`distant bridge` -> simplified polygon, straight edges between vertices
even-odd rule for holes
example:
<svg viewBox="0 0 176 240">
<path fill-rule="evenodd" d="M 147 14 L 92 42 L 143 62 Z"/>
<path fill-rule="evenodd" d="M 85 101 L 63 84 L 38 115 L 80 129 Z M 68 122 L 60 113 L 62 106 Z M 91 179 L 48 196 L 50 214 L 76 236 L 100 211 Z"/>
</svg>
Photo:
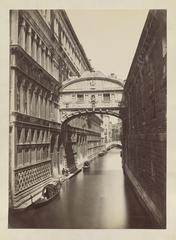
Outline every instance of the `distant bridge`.
<svg viewBox="0 0 176 240">
<path fill-rule="evenodd" d="M 122 145 L 120 141 L 113 141 L 111 142 L 110 142 L 106 144 L 106 148 L 109 149 L 107 148 L 117 147 L 121 149 L 122 147 Z"/>
</svg>

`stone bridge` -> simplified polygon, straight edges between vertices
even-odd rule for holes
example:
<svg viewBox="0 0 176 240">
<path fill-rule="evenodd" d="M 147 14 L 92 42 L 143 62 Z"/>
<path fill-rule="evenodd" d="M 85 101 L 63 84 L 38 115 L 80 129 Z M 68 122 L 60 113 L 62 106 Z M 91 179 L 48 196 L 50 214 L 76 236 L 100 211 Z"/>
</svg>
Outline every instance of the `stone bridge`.
<svg viewBox="0 0 176 240">
<path fill-rule="evenodd" d="M 61 122 L 67 122 L 72 119 L 81 115 L 94 114 L 105 114 L 120 117 L 120 110 L 125 107 L 121 102 L 123 90 L 123 82 L 115 77 L 113 74 L 107 77 L 101 72 L 97 71 L 98 72 L 85 72 L 80 78 L 74 79 L 64 83 L 60 91 L 60 102 L 61 118 Z"/>
</svg>

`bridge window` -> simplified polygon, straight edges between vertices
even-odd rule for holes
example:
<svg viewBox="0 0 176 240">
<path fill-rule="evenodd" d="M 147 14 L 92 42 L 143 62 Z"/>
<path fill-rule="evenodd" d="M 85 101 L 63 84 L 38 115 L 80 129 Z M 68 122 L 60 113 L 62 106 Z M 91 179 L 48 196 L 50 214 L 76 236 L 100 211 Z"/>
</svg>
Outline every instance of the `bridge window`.
<svg viewBox="0 0 176 240">
<path fill-rule="evenodd" d="M 110 102 L 110 94 L 103 94 L 104 103 L 105 102 Z"/>
<path fill-rule="evenodd" d="M 77 94 L 77 101 L 79 102 L 83 102 L 84 100 L 84 95 L 82 94 Z"/>
</svg>

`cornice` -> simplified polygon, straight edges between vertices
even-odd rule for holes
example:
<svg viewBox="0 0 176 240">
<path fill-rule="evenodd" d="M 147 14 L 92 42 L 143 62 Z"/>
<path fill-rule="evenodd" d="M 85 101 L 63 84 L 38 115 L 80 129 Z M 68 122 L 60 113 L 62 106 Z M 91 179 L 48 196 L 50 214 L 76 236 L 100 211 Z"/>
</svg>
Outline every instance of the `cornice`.
<svg viewBox="0 0 176 240">
<path fill-rule="evenodd" d="M 14 114 L 16 118 L 15 121 L 14 121 L 16 125 L 18 125 L 22 124 L 22 126 L 32 126 L 42 128 L 52 129 L 59 130 L 60 132 L 61 128 L 61 124 L 57 122 L 41 118 L 36 117 L 29 115 L 17 112 L 13 112 L 13 116 Z"/>
<path fill-rule="evenodd" d="M 122 93 L 123 91 L 123 89 L 105 89 L 99 90 L 94 89 L 92 90 L 74 90 L 64 91 L 60 91 L 60 94 L 63 95 L 69 94 L 73 94 L 82 93 L 87 94 L 91 93 L 89 94 L 95 93 L 93 94 L 99 93 L 103 93 L 101 94 L 108 92 L 118 93 L 116 92 Z"/>
<path fill-rule="evenodd" d="M 80 78 L 69 81 L 67 83 L 63 84 L 60 90 L 61 91 L 68 86 L 78 82 L 90 80 L 101 80 L 101 81 L 103 80 L 108 82 L 112 82 L 118 85 L 119 86 L 121 86 L 123 90 L 124 85 L 122 84 L 124 83 L 122 83 L 118 80 L 110 78 L 104 77 L 89 77 L 85 78 Z"/>
</svg>

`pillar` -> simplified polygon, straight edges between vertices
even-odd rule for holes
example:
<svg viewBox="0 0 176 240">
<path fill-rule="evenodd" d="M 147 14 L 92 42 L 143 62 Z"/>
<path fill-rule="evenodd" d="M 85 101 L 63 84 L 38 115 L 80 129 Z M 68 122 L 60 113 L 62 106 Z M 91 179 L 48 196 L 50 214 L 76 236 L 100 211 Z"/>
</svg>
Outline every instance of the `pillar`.
<svg viewBox="0 0 176 240">
<path fill-rule="evenodd" d="M 38 96 L 38 100 L 39 112 L 38 110 L 39 114 L 39 118 L 43 117 L 42 116 L 41 103 L 41 91 L 40 91 Z"/>
<path fill-rule="evenodd" d="M 48 73 L 52 72 L 49 70 L 51 70 L 50 67 L 50 53 L 48 49 L 47 54 L 47 60 L 46 58 L 47 64 L 47 69 L 45 69 L 49 72 Z"/>
<path fill-rule="evenodd" d="M 37 54 L 38 64 L 40 64 L 41 66 L 42 60 L 41 62 L 42 56 L 42 43 L 40 39 L 39 38 L 38 49 Z"/>
<path fill-rule="evenodd" d="M 51 54 L 50 61 L 50 72 L 53 77 L 54 73 L 53 75 L 54 72 L 54 68 L 53 64 L 54 66 L 53 56 Z"/>
<path fill-rule="evenodd" d="M 19 39 L 19 43 L 21 47 L 25 50 L 25 42 L 26 38 L 25 40 L 26 35 L 25 37 L 25 31 L 26 23 L 24 18 L 23 17 L 21 24 L 20 24 Z"/>
<path fill-rule="evenodd" d="M 13 208 L 14 204 L 15 185 L 15 175 L 14 171 L 16 162 L 16 130 L 17 132 L 16 127 L 14 121 L 10 127 L 10 141 L 9 162 L 9 190 L 10 194 L 9 199 L 9 207 L 12 208 Z"/>
<path fill-rule="evenodd" d="M 24 111 L 24 82 L 23 81 L 25 80 L 22 80 L 22 82 L 20 88 L 20 112 L 23 113 Z"/>
<path fill-rule="evenodd" d="M 35 90 L 34 88 L 32 92 L 31 90 L 31 115 L 35 116 Z"/>
<path fill-rule="evenodd" d="M 35 102 L 36 108 L 36 115 L 35 113 L 36 117 L 39 117 L 39 96 L 37 91 L 35 91 L 35 96 L 36 104 Z"/>
<path fill-rule="evenodd" d="M 29 25 L 27 32 L 26 46 L 26 50 L 29 55 L 31 56 L 31 52 L 32 48 L 31 49 L 32 45 L 31 47 L 32 43 L 32 30 L 30 26 Z"/>
<path fill-rule="evenodd" d="M 33 57 L 37 62 L 37 37 L 36 33 L 34 33 L 33 42 Z"/>
<path fill-rule="evenodd" d="M 27 94 L 27 114 L 30 115 L 31 113 L 31 98 L 32 100 L 31 86 L 32 86 L 31 83 L 28 85 Z"/>
<path fill-rule="evenodd" d="M 43 100 L 43 118 L 46 119 L 46 100 L 45 102 L 46 98 L 46 93 L 44 93 Z"/>
<path fill-rule="evenodd" d="M 17 10 L 11 10 L 10 13 L 10 44 L 18 44 L 18 36 L 19 20 L 19 11 Z"/>
<path fill-rule="evenodd" d="M 42 66 L 45 70 L 46 68 L 46 47 L 43 43 L 42 48 Z"/>
<path fill-rule="evenodd" d="M 10 82 L 11 80 L 10 89 L 10 108 L 11 112 L 16 111 L 16 87 L 17 81 L 16 77 L 17 79 L 16 73 L 14 68 L 11 68 L 10 73 Z M 15 58 L 15 54 L 13 57 Z"/>
<path fill-rule="evenodd" d="M 46 111 L 47 114 L 46 117 L 49 121 L 50 118 L 49 113 L 49 99 L 47 98 Z"/>
</svg>

